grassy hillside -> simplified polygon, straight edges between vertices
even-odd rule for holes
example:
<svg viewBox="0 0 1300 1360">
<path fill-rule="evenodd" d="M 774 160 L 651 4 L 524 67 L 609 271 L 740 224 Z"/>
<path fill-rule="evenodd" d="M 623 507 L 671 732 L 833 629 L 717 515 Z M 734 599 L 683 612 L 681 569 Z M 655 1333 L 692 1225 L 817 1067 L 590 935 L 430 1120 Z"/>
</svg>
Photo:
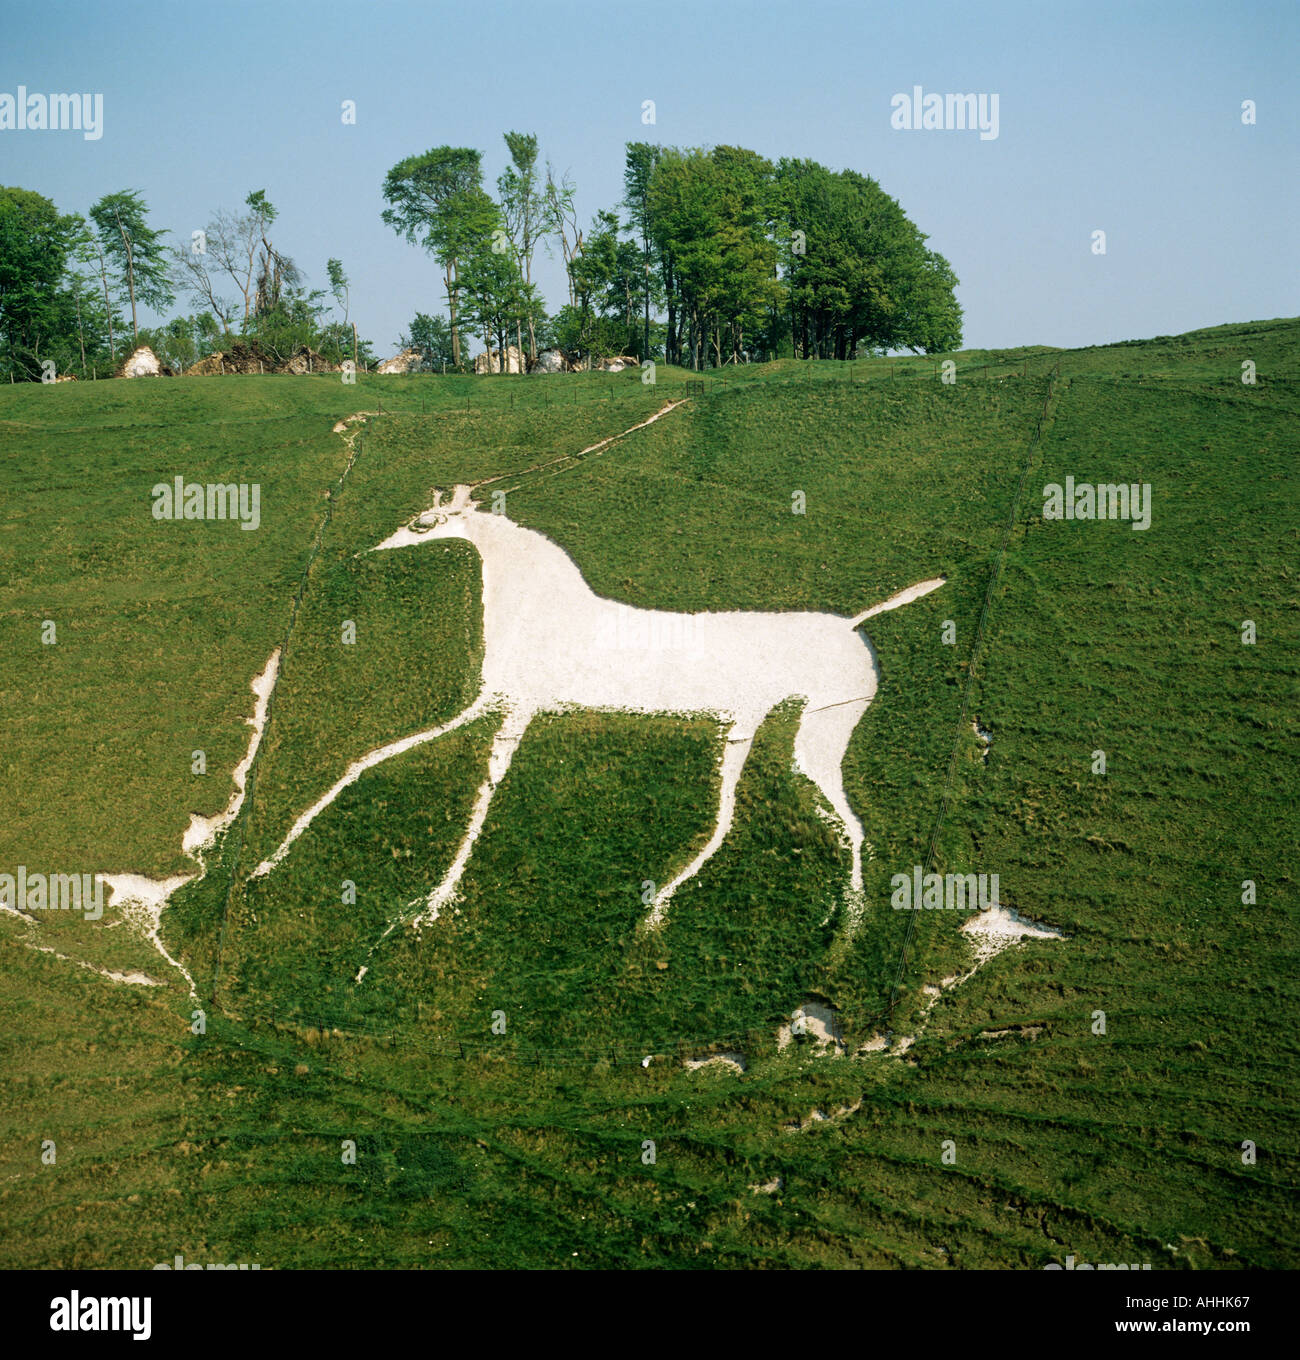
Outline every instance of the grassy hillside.
<svg viewBox="0 0 1300 1360">
<path fill-rule="evenodd" d="M 1298 790 L 1284 750 L 1295 702 L 1297 322 L 1281 320 L 1080 351 L 966 352 L 945 384 L 934 359 L 766 365 L 723 375 L 577 375 L 533 380 L 264 378 L 80 385 L 1 392 L 0 628 L 9 666 L 0 865 L 176 873 L 187 815 L 220 810 L 249 737 L 250 680 L 279 646 L 282 673 L 241 817 L 163 918 L 163 938 L 194 973 L 209 1029 L 193 1036 L 187 987 L 126 924 L 0 918 L 6 1153 L 0 1166 L 4 1264 L 137 1265 L 170 1257 L 308 1265 L 1039 1266 L 1065 1256 L 1177 1266 L 1298 1264 L 1287 1093 L 1296 1064 L 1294 879 L 1281 829 Z M 482 643 L 476 553 L 462 542 L 371 556 L 364 552 L 453 483 L 493 477 L 510 516 L 563 544 L 597 593 L 653 609 L 859 609 L 940 572 L 945 588 L 869 624 L 884 680 L 845 758 L 845 784 L 871 845 L 862 928 L 848 936 L 840 894 L 848 858 L 790 757 L 798 703 L 770 714 L 746 766 L 733 833 L 651 937 L 640 932 L 642 880 L 665 881 L 710 830 L 718 731 L 710 720 L 574 712 L 535 721 L 493 805 L 452 914 L 420 932 L 386 927 L 446 869 L 486 766 L 485 721 L 370 770 L 318 819 L 270 877 L 246 877 L 352 758 L 459 712 L 472 692 Z M 925 990 L 970 967 L 954 914 L 891 910 L 889 877 L 923 861 L 941 871 L 998 872 L 1005 902 L 1068 937 L 1014 946 L 938 997 Z M 262 484 L 262 527 L 152 521 L 148 488 L 173 476 Z M 1043 520 L 1043 485 L 1065 480 L 1151 484 L 1152 526 Z M 778 1019 L 809 999 L 834 1004 L 850 1054 L 879 1031 L 915 1039 L 904 1051 L 833 1057 L 775 1043 Z M 164 987 L 122 986 L 71 961 L 150 972 Z M 601 451 L 572 456 L 681 397 L 685 405 Z M 680 1063 L 722 1049 L 743 1053 L 746 1071 Z M 330 427 L 355 410 L 375 412 L 349 441 Z"/>
</svg>

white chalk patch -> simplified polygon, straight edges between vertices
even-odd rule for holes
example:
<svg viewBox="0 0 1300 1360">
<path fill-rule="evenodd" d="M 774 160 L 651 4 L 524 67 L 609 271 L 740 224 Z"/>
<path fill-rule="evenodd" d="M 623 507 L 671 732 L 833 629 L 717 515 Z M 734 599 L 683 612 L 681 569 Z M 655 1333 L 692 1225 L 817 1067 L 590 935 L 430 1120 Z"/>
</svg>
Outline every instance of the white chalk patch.
<svg viewBox="0 0 1300 1360">
<path fill-rule="evenodd" d="M 855 617 L 852 621 L 854 627 L 881 613 L 891 611 L 925 596 L 945 584 L 946 577 L 931 578 L 904 589 L 880 604 L 873 606 Z"/>
<path fill-rule="evenodd" d="M 603 450 L 618 440 L 635 431 L 642 429 L 655 422 L 685 402 L 687 397 L 667 404 L 644 421 L 631 427 L 627 430 L 590 446 L 580 451 L 578 456 L 583 456 Z"/>
<path fill-rule="evenodd" d="M 252 729 L 246 754 L 232 774 L 235 789 L 225 810 L 215 818 L 204 818 L 192 813 L 189 827 L 182 837 L 182 850 L 199 865 L 199 873 L 156 879 L 134 874 L 105 874 L 101 876 L 109 891 L 109 905 L 121 908 L 123 915 L 140 930 L 166 962 L 183 975 L 189 985 L 191 996 L 197 998 L 196 984 L 187 969 L 167 951 L 160 938 L 161 915 L 171 896 L 182 886 L 202 877 L 206 870 L 202 852 L 213 844 L 217 835 L 231 824 L 242 806 L 246 791 L 246 780 L 263 736 L 270 700 L 277 680 L 280 652 L 277 647 L 271 654 L 263 669 L 249 684 L 255 698 L 254 713 L 246 722 Z"/>
<path fill-rule="evenodd" d="M 805 1119 L 789 1121 L 784 1127 L 786 1132 L 796 1133 L 804 1131 L 820 1123 L 835 1123 L 855 1113 L 862 1107 L 864 1098 L 860 1098 L 850 1106 L 843 1106 L 830 1113 L 819 1107 L 813 1109 Z"/>
<path fill-rule="evenodd" d="M 973 915 L 960 927 L 972 950 L 972 965 L 964 974 L 944 977 L 938 987 L 927 983 L 921 987 L 921 994 L 925 999 L 921 1010 L 916 1035 L 896 1036 L 891 1032 L 875 1035 L 855 1050 L 855 1057 L 879 1053 L 894 1057 L 904 1054 L 922 1033 L 941 994 L 966 982 L 986 963 L 1008 949 L 1029 939 L 1062 940 L 1069 938 L 1061 932 L 1032 921 L 1005 905 L 998 905 Z M 1029 1030 L 984 1032 L 980 1037 L 999 1037 L 1011 1033 L 1029 1033 Z M 1029 1036 L 1036 1036 L 1036 1028 Z"/>
<path fill-rule="evenodd" d="M 981 1031 L 978 1037 L 982 1039 L 999 1039 L 1007 1037 L 1024 1037 L 1032 1040 L 1042 1032 L 1044 1026 L 1030 1026 Z"/>
<path fill-rule="evenodd" d="M 254 729 L 245 756 L 232 773 L 234 791 L 225 810 L 211 819 L 192 814 L 190 825 L 183 837 L 182 848 L 187 855 L 195 858 L 199 850 L 210 848 L 218 834 L 232 824 L 244 801 L 246 780 L 262 738 L 269 704 L 278 676 L 279 649 L 275 649 L 262 672 L 251 681 L 251 688 L 256 700 L 253 715 L 244 721 Z"/>
<path fill-rule="evenodd" d="M 818 1054 L 837 1056 L 844 1055 L 846 1048 L 836 1016 L 830 1007 L 818 1002 L 806 1002 L 793 1012 L 790 1023 L 780 1026 L 777 1033 L 777 1050 L 783 1050 L 791 1044 L 795 1035 L 801 1033 L 813 1039 Z"/>
<path fill-rule="evenodd" d="M 697 1070 L 710 1067 L 727 1068 L 743 1074 L 746 1070 L 747 1065 L 743 1055 L 737 1052 L 726 1052 L 699 1058 L 683 1059 L 683 1066 L 689 1070 Z"/>
<path fill-rule="evenodd" d="M 968 977 L 981 965 L 1010 947 L 1025 939 L 1047 939 L 1062 940 L 1067 937 L 1060 932 L 1032 921 L 1006 906 L 998 905 L 972 915 L 962 926 L 962 930 L 970 939 L 975 952 L 975 965 Z"/>
<path fill-rule="evenodd" d="M 295 822 L 285 840 L 270 858 L 261 862 L 250 877 L 254 878 L 265 875 L 283 860 L 293 842 L 306 830 L 319 814 L 333 802 L 342 791 L 353 783 L 367 770 L 382 762 L 452 731 L 485 714 L 489 710 L 486 701 L 477 702 L 448 722 L 412 735 L 374 750 L 350 764 L 342 777 Z"/>
<path fill-rule="evenodd" d="M 164 984 L 139 971 L 123 972 L 108 969 L 62 953 L 48 946 L 44 946 L 29 942 L 25 942 L 28 948 L 53 955 L 63 961 L 70 962 L 116 982 L 133 985 L 160 986 Z"/>
</svg>

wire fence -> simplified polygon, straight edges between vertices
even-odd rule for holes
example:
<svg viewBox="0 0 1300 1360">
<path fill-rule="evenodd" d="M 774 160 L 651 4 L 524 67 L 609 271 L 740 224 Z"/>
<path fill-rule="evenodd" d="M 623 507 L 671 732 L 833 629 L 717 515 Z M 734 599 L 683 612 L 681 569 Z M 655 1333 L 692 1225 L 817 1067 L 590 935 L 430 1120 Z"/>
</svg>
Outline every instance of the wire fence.
<svg viewBox="0 0 1300 1360">
<path fill-rule="evenodd" d="M 998 381 L 1044 375 L 1045 369 L 1060 365 L 1058 360 L 1035 367 L 1029 358 L 958 366 L 945 375 L 942 358 L 884 360 L 885 368 L 854 361 L 813 361 L 782 377 L 762 372 L 764 365 L 745 365 L 703 372 L 697 376 L 652 381 L 610 378 L 607 382 L 565 381 L 599 375 L 573 374 L 491 375 L 485 378 L 493 387 L 471 389 L 451 400 L 433 388 L 434 400 L 427 389 L 420 391 L 418 406 L 410 390 L 378 398 L 381 415 L 435 415 L 477 410 L 553 409 L 605 405 L 653 396 L 672 398 L 703 398 L 750 389 L 784 387 L 807 389 L 871 391 L 884 384 L 936 381 L 952 387 L 960 380 Z M 463 375 L 403 375 L 421 383 L 442 384 L 449 378 L 464 380 Z M 366 388 L 390 381 L 386 376 L 366 375 Z"/>
</svg>

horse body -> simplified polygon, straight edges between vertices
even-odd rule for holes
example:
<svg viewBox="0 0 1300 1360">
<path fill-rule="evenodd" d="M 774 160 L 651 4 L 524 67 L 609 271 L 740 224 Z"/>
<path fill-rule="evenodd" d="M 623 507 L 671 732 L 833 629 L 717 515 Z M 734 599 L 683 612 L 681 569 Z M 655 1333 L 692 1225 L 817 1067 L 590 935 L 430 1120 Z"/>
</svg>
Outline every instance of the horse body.
<svg viewBox="0 0 1300 1360">
<path fill-rule="evenodd" d="M 497 516 L 478 515 L 466 519 L 467 537 L 479 551 L 483 566 L 484 639 L 483 690 L 507 703 L 538 710 L 572 707 L 658 712 L 690 712 L 759 719 L 787 697 L 804 696 L 812 706 L 874 697 L 878 671 L 869 645 L 838 616 L 806 612 L 775 613 L 727 612 L 680 614 L 644 609 L 595 596 L 568 555 L 542 535 Z"/>
</svg>

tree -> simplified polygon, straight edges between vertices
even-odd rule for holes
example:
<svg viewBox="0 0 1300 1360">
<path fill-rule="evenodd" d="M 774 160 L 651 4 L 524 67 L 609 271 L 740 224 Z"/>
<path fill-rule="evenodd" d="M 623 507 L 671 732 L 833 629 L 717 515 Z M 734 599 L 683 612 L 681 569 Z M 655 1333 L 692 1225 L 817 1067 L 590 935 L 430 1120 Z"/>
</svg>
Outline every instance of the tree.
<svg viewBox="0 0 1300 1360">
<path fill-rule="evenodd" d="M 570 270 L 575 256 L 582 248 L 582 234 L 578 227 L 578 219 L 574 201 L 576 188 L 567 173 L 558 181 L 548 161 L 544 197 L 546 209 L 545 232 L 549 235 L 555 235 L 560 242 L 569 286 L 569 301 L 571 306 L 576 303 Z"/>
<path fill-rule="evenodd" d="M 663 152 L 651 178 L 646 202 L 656 246 L 662 258 L 671 261 L 672 283 L 680 305 L 671 312 L 669 345 L 674 359 L 680 352 L 680 337 L 671 333 L 683 320 L 688 321 L 692 367 L 700 368 L 708 344 L 712 342 L 717 365 L 723 362 L 724 339 L 732 361 L 740 356 L 747 332 L 751 333 L 782 292 L 776 273 L 776 253 L 769 226 L 770 164 L 753 152 L 721 146 L 713 151 Z"/>
<path fill-rule="evenodd" d="M 27 377 L 39 376 L 41 350 L 50 350 L 62 337 L 70 337 L 76 330 L 69 297 L 59 291 L 78 231 L 80 218 L 59 214 L 54 204 L 39 194 L 19 188 L 0 188 L 0 328 L 7 367 Z"/>
<path fill-rule="evenodd" d="M 644 308 L 644 329 L 640 357 L 645 358 L 650 354 L 650 320 L 654 289 L 652 284 L 655 261 L 649 204 L 650 184 L 661 153 L 661 147 L 648 143 L 627 143 L 624 176 L 624 198 L 621 205 L 628 210 L 628 227 L 641 242 L 642 297 Z"/>
<path fill-rule="evenodd" d="M 455 365 L 461 367 L 460 318 L 460 263 L 467 253 L 477 250 L 498 224 L 497 210 L 481 187 L 481 154 L 474 149 L 442 146 L 400 162 L 387 173 L 382 194 L 389 206 L 382 211 L 383 220 L 411 243 L 420 245 L 435 256 L 444 271 Z"/>
<path fill-rule="evenodd" d="M 114 316 L 110 296 L 105 288 L 103 303 L 98 299 L 99 288 L 94 276 L 96 268 L 106 278 L 105 264 L 97 236 L 80 215 L 74 215 L 75 226 L 66 278 L 75 313 L 81 375 L 85 378 L 88 360 L 93 366 L 106 352 L 109 363 L 115 363 L 113 339 Z"/>
<path fill-rule="evenodd" d="M 347 327 L 350 304 L 350 283 L 344 271 L 341 261 L 332 258 L 327 261 L 326 269 L 331 293 L 337 304 L 344 309 L 344 323 Z"/>
<path fill-rule="evenodd" d="M 514 249 L 517 263 L 527 286 L 532 286 L 531 269 L 537 243 L 550 228 L 550 214 L 544 193 L 538 187 L 537 161 L 538 147 L 536 135 L 508 132 L 504 136 L 513 163 L 498 179 L 503 227 Z M 534 317 L 528 316 L 529 340 L 528 357 L 530 362 L 536 359 L 537 349 Z"/>
<path fill-rule="evenodd" d="M 96 226 L 104 254 L 120 273 L 120 287 L 124 287 L 130 300 L 134 341 L 138 343 L 137 301 L 156 309 L 168 306 L 174 299 L 163 238 L 167 233 L 149 228 L 146 221 L 147 207 L 138 191 L 123 190 L 103 197 L 90 210 L 90 216 Z"/>
<path fill-rule="evenodd" d="M 266 197 L 264 190 L 250 192 L 246 200 L 252 221 L 256 227 L 261 246 L 261 252 L 258 262 L 254 315 L 259 318 L 279 309 L 284 289 L 297 289 L 302 283 L 301 273 L 292 260 L 275 249 L 268 235 L 271 226 L 278 216 L 278 212 Z"/>
<path fill-rule="evenodd" d="M 959 345 L 961 312 L 953 294 L 957 282 L 945 259 L 925 249 L 925 237 L 874 180 L 852 171 L 832 172 L 814 162 L 782 160 L 777 167 L 782 263 L 789 290 L 791 334 L 797 350 L 805 357 L 848 358 L 860 345 L 870 349 L 922 348 L 930 352 Z"/>
<path fill-rule="evenodd" d="M 99 276 L 104 302 L 104 313 L 107 325 L 110 362 L 116 364 L 114 330 L 114 312 L 110 293 L 108 273 L 108 262 L 98 234 L 85 225 L 82 218 L 83 226 L 79 232 L 79 248 L 85 251 L 88 258 L 88 263 L 94 267 Z"/>
<path fill-rule="evenodd" d="M 140 336 L 141 342 L 150 346 L 162 361 L 179 374 L 198 360 L 202 348 L 218 330 L 215 320 L 209 312 L 196 315 L 175 317 L 163 326 L 152 330 L 142 330 Z"/>
<path fill-rule="evenodd" d="M 238 259 L 242 249 L 242 239 L 238 229 L 238 219 L 219 212 L 188 246 L 176 245 L 171 254 L 173 284 L 178 292 L 185 292 L 196 306 L 207 306 L 207 311 L 220 322 L 220 328 L 230 336 L 230 324 L 238 304 L 223 297 L 218 290 L 220 273 L 231 275 L 243 295 L 243 322 L 249 320 L 249 298 L 253 280 L 253 257 L 257 238 L 252 236 L 252 219 L 248 219 L 250 239 L 247 247 L 245 283 L 238 278 Z"/>
<path fill-rule="evenodd" d="M 596 326 L 597 317 L 602 314 L 617 269 L 618 221 L 614 214 L 602 210 L 593 219 L 590 234 L 570 262 L 568 270 L 574 302 L 571 308 L 576 331 L 572 323 L 565 327 L 568 347 L 583 355 L 594 356 L 599 350 L 614 349 L 609 328 Z"/>
<path fill-rule="evenodd" d="M 345 330 L 349 324 L 350 298 L 350 282 L 343 269 L 341 261 L 331 258 L 326 265 L 331 292 L 336 302 L 345 309 L 343 323 Z M 354 366 L 357 360 L 356 324 L 352 324 Z"/>
<path fill-rule="evenodd" d="M 493 337 L 501 357 L 501 373 L 508 373 L 507 342 L 512 323 L 517 327 L 520 317 L 532 317 L 539 305 L 534 288 L 525 282 L 512 252 L 495 249 L 490 238 L 466 254 L 463 261 L 462 284 L 464 299 L 464 317 L 467 323 L 482 326 L 488 352 L 493 350 Z"/>
<path fill-rule="evenodd" d="M 962 342 L 962 309 L 955 296 L 957 280 L 947 260 L 942 255 L 926 250 L 924 263 L 911 275 L 903 294 L 904 330 L 908 347 L 928 353 L 946 353 L 959 348 Z"/>
<path fill-rule="evenodd" d="M 449 363 L 455 366 L 455 355 L 452 347 L 450 326 L 446 319 L 417 312 L 407 333 L 398 338 L 398 349 L 412 348 L 419 351 L 425 367 L 444 368 Z"/>
<path fill-rule="evenodd" d="M 244 330 L 248 329 L 253 314 L 254 276 L 260 232 L 258 222 L 251 214 L 237 215 L 219 209 L 206 229 L 206 246 L 217 268 L 229 276 L 241 293 L 244 306 Z M 214 294 L 209 290 L 205 295 L 215 314 L 230 316 L 219 308 Z"/>
</svg>

